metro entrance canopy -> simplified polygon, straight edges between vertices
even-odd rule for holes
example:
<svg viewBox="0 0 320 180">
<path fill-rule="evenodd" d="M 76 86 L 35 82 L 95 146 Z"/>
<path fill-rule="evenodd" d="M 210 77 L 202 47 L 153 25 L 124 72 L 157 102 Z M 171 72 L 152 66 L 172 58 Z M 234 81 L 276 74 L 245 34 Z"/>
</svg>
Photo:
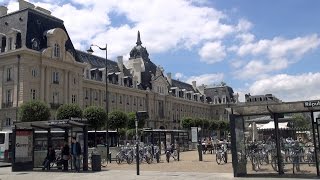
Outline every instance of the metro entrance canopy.
<svg viewBox="0 0 320 180">
<path fill-rule="evenodd" d="M 295 169 L 299 171 L 304 162 L 300 162 L 299 157 L 297 161 L 287 162 L 282 158 L 285 158 L 283 152 L 284 145 L 282 141 L 283 137 L 282 131 L 279 127 L 279 119 L 284 117 L 285 114 L 303 113 L 307 113 L 313 129 L 309 131 L 312 136 L 309 143 L 313 142 L 310 147 L 314 148 L 314 152 L 310 153 L 314 160 L 308 164 L 312 172 L 316 171 L 315 175 L 320 176 L 319 166 L 320 158 L 320 118 L 315 118 L 314 112 L 320 112 L 320 100 L 314 100 L 310 101 L 301 101 L 293 102 L 273 103 L 261 105 L 242 105 L 226 108 L 229 115 L 231 134 L 232 153 L 234 177 L 245 176 L 249 175 L 247 167 L 248 161 L 246 157 L 254 155 L 250 155 L 249 150 L 250 143 L 256 143 L 254 142 L 248 142 L 248 133 L 247 131 L 250 123 L 255 123 L 254 121 L 250 121 L 250 118 L 244 118 L 254 116 L 255 118 L 258 116 L 269 115 L 274 123 L 274 128 L 272 136 L 270 145 L 274 143 L 274 148 L 271 148 L 273 153 L 268 154 L 267 157 L 272 157 L 271 162 L 268 158 L 268 163 L 270 163 L 275 170 L 279 175 L 289 172 L 284 170 L 286 164 L 286 168 L 292 164 L 293 166 L 293 173 L 296 173 Z M 267 175 L 271 173 L 270 166 L 259 173 L 260 177 L 263 173 Z M 254 163 L 251 158 L 252 168 L 256 171 L 258 170 L 253 167 Z"/>
</svg>

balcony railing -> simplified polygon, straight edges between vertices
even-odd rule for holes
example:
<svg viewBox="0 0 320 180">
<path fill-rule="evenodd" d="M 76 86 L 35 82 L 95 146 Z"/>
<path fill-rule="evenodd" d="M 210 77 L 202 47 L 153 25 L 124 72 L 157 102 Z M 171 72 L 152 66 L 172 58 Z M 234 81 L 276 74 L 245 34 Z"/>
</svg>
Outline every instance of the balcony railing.
<svg viewBox="0 0 320 180">
<path fill-rule="evenodd" d="M 59 84 L 59 81 L 53 81 L 53 84 Z"/>
<path fill-rule="evenodd" d="M 2 103 L 2 108 L 8 108 L 13 107 L 13 102 L 4 102 L 6 103 Z"/>
<path fill-rule="evenodd" d="M 55 103 L 50 103 L 51 110 L 52 109 L 57 109 L 63 104 Z"/>
</svg>

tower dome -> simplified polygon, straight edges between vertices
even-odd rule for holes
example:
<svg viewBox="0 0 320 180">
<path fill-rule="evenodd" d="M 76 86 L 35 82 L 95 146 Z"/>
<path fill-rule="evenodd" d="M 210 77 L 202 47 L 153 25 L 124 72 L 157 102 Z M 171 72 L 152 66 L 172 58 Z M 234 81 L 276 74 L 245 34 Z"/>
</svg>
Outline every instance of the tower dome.
<svg viewBox="0 0 320 180">
<path fill-rule="evenodd" d="M 140 32 L 138 31 L 136 46 L 134 46 L 132 50 L 130 52 L 130 57 L 129 59 L 143 58 L 141 59 L 145 60 L 149 60 L 149 54 L 146 49 L 146 48 L 142 46 L 142 44 L 140 36 Z"/>
</svg>

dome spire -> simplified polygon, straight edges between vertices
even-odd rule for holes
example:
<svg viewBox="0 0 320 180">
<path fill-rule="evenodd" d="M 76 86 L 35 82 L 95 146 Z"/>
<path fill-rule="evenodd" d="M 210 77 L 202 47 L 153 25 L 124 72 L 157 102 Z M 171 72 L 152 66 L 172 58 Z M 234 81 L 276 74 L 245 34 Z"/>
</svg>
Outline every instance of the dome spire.
<svg viewBox="0 0 320 180">
<path fill-rule="evenodd" d="M 138 30 L 137 40 L 136 44 L 139 45 L 143 44 L 142 43 L 140 37 L 140 32 Z"/>
</svg>

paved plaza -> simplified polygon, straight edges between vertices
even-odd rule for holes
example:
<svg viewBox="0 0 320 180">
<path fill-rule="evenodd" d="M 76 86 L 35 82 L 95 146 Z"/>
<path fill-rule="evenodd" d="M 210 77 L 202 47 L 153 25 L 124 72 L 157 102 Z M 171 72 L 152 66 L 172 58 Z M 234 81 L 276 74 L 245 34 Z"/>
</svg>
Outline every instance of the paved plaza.
<svg viewBox="0 0 320 180">
<path fill-rule="evenodd" d="M 73 179 L 106 179 L 110 178 L 118 180 L 144 179 L 161 180 L 163 179 L 168 180 L 174 179 L 175 180 L 192 180 L 196 179 L 211 180 L 217 180 L 222 179 L 226 180 L 231 179 L 249 179 L 253 180 L 258 179 L 267 179 L 263 177 L 237 178 L 233 178 L 231 158 L 229 153 L 229 163 L 222 165 L 218 165 L 215 161 L 215 156 L 212 154 L 207 154 L 203 155 L 203 162 L 198 161 L 198 156 L 197 151 L 189 151 L 187 152 L 181 152 L 180 161 L 171 161 L 168 163 L 164 161 L 164 156 L 161 157 L 161 163 L 151 163 L 153 164 L 142 163 L 140 166 L 140 175 L 136 176 L 136 164 L 129 165 L 125 163 L 119 165 L 115 162 L 110 163 L 99 172 L 93 172 L 91 171 L 78 173 L 68 172 L 63 172 L 56 170 L 44 171 L 38 170 L 27 172 L 11 172 L 11 167 L 4 167 L 0 168 L 0 179 L 3 180 L 11 179 L 18 180 L 41 180 L 48 179 L 52 180 Z M 279 178 L 274 177 L 269 179 L 288 179 L 283 177 Z"/>
</svg>

